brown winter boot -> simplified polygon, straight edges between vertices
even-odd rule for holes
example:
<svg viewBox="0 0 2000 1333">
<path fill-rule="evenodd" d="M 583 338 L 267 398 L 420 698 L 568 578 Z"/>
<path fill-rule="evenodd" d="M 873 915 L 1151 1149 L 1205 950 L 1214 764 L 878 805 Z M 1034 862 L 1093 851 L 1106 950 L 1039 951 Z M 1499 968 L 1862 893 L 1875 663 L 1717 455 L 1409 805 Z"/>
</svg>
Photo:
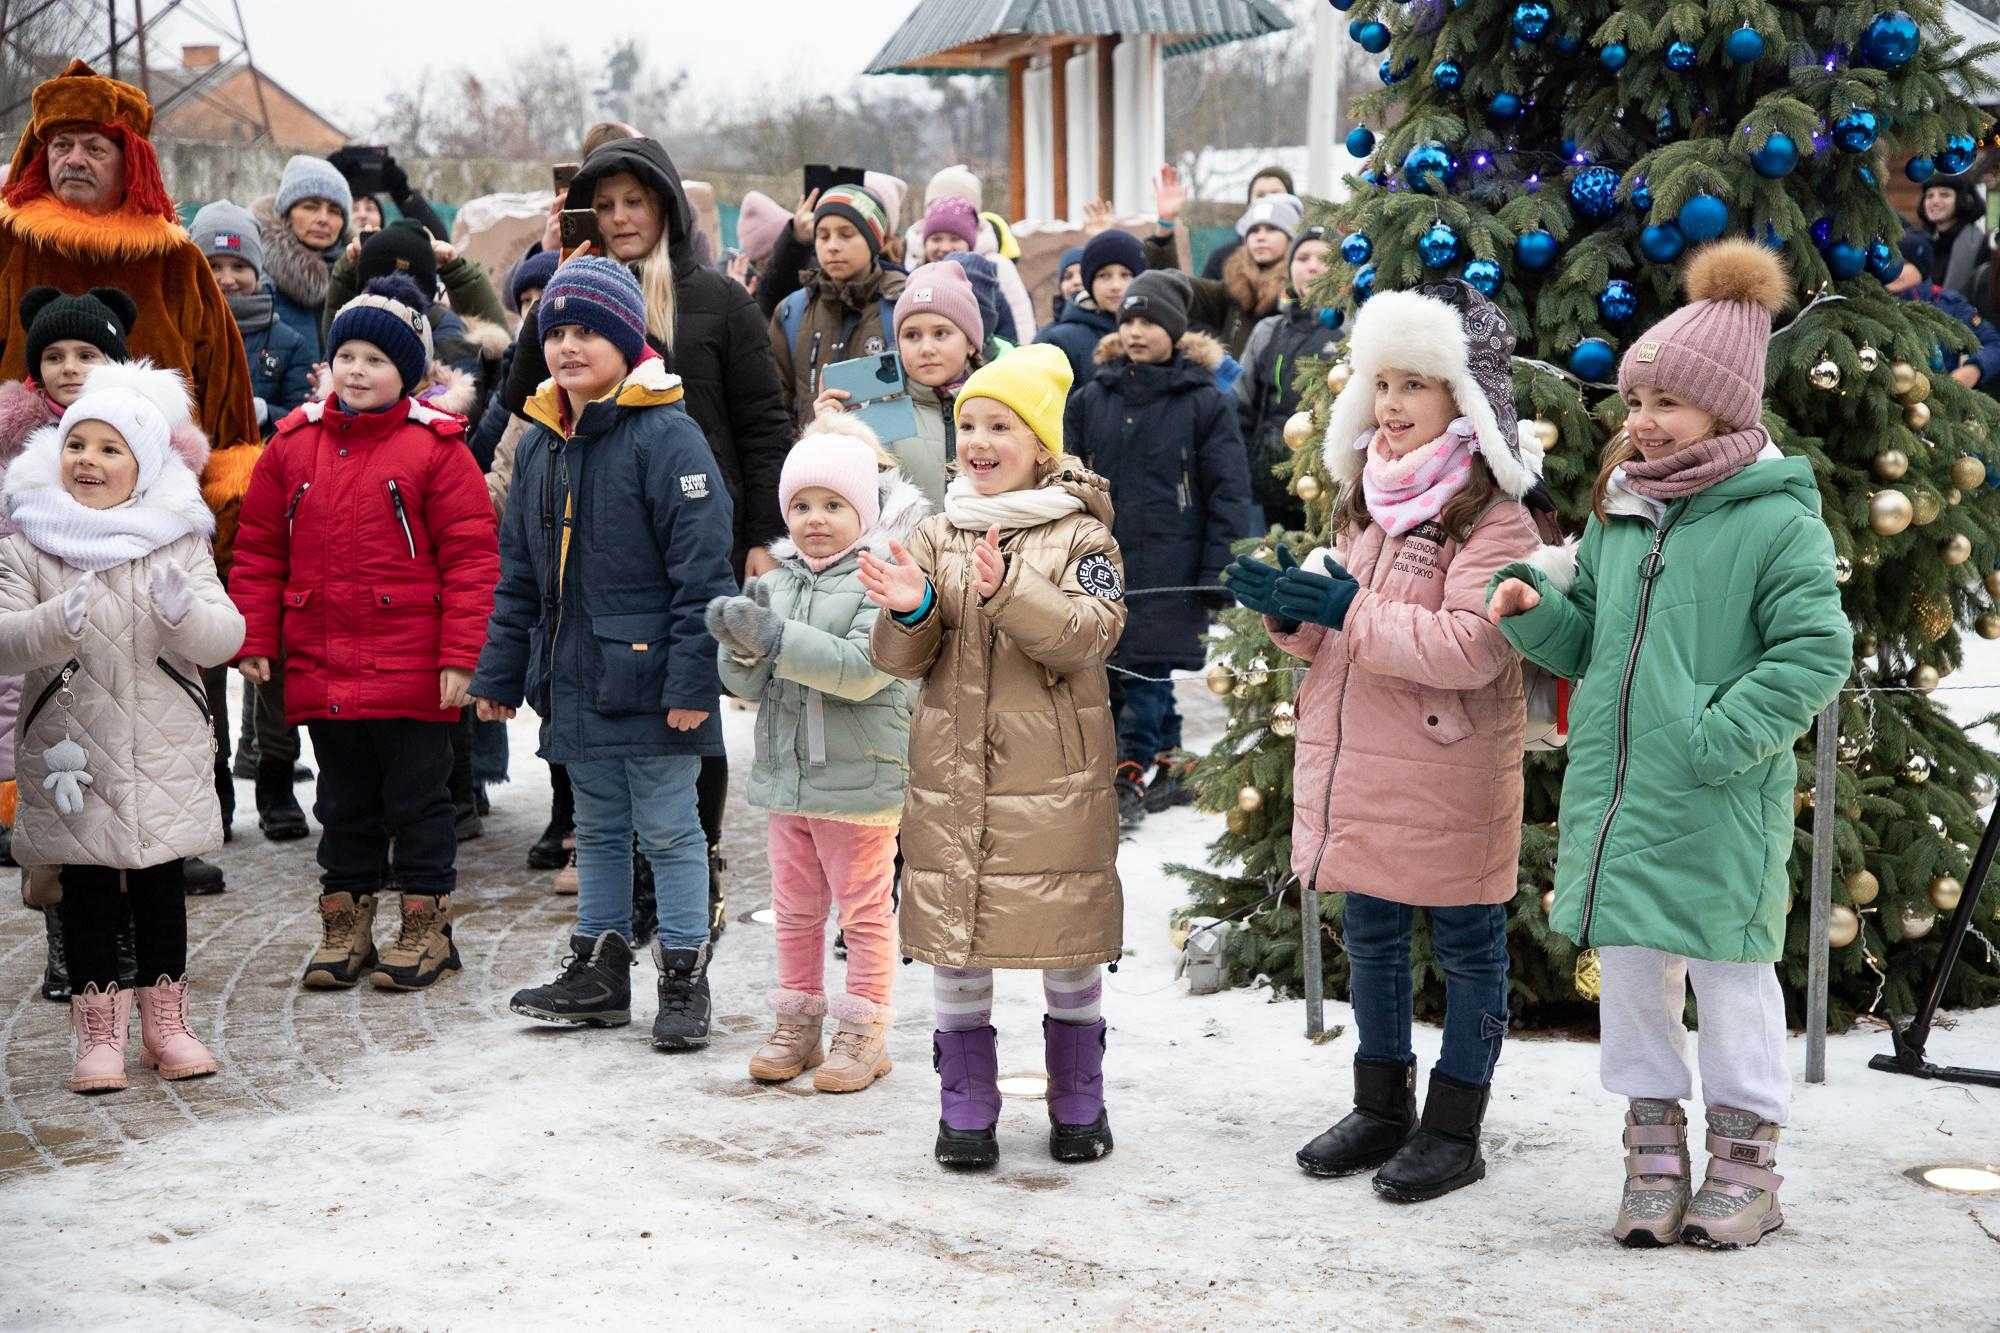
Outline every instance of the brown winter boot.
<svg viewBox="0 0 2000 1333">
<path fill-rule="evenodd" d="M 1707 1111 L 1708 1130 L 1706 1143 L 1710 1156 L 1702 1186 L 1689 1206 L 1682 1236 L 1686 1243 L 1712 1249 L 1734 1249 L 1758 1244 L 1764 1236 L 1781 1228 L 1784 1220 L 1777 1193 L 1783 1179 L 1774 1170 L 1779 1126 L 1750 1112 L 1726 1107 L 1710 1107 Z"/>
<path fill-rule="evenodd" d="M 450 930 L 450 896 L 406 894 L 401 897 L 401 923 L 397 939 L 383 955 L 369 978 L 376 988 L 407 991 L 428 988 L 446 972 L 460 971 L 461 961 Z"/>
<path fill-rule="evenodd" d="M 1625 1119 L 1626 1179 L 1612 1236 L 1627 1248 L 1655 1248 L 1680 1244 L 1690 1193 L 1690 1165 L 1684 1112 L 1677 1101 L 1654 1099 L 1632 1099 Z"/>
<path fill-rule="evenodd" d="M 341 892 L 322 895 L 320 902 L 324 938 L 307 965 L 302 981 L 303 987 L 318 989 L 350 989 L 377 964 L 377 955 L 372 935 L 377 900 L 373 894 L 354 894 Z"/>
<path fill-rule="evenodd" d="M 770 993 L 769 1002 L 777 1017 L 774 1032 L 753 1055 L 749 1064 L 750 1077 L 761 1082 L 785 1082 L 819 1066 L 825 1057 L 822 1045 L 823 1018 L 827 1010 L 827 1001 L 823 995 L 780 989 Z"/>
<path fill-rule="evenodd" d="M 815 1090 L 828 1093 L 848 1093 L 862 1090 L 893 1069 L 885 1048 L 885 1030 L 895 1015 L 888 1006 L 878 1004 L 848 993 L 828 1000 L 828 1012 L 840 1021 L 826 1059 L 814 1075 Z"/>
</svg>

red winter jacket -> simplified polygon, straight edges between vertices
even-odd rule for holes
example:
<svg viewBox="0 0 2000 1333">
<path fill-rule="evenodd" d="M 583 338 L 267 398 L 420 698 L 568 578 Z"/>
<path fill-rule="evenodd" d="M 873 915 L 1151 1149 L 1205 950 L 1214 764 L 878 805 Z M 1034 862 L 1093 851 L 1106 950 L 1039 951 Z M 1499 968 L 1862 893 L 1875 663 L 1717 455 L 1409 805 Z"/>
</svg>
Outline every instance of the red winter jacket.
<svg viewBox="0 0 2000 1333">
<path fill-rule="evenodd" d="M 240 656 L 284 661 L 287 722 L 401 717 L 448 723 L 458 714 L 437 708 L 441 667 L 476 668 L 499 572 L 496 526 L 483 476 L 465 444 L 463 418 L 406 399 L 381 413 L 350 414 L 329 402 L 310 402 L 283 419 L 258 463 L 242 506 L 229 589 L 248 626 Z"/>
</svg>

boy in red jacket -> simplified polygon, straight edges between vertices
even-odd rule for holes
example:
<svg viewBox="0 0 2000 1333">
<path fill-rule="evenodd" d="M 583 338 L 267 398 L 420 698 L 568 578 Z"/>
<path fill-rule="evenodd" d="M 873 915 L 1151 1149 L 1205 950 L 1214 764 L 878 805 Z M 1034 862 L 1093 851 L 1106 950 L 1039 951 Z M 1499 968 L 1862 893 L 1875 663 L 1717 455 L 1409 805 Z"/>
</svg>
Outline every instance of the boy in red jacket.
<svg viewBox="0 0 2000 1333">
<path fill-rule="evenodd" d="M 464 420 L 409 397 L 430 363 L 432 345 L 423 296 L 405 276 L 378 279 L 339 312 L 331 327 L 333 398 L 305 405 L 281 421 L 253 476 L 242 510 L 229 589 L 248 626 L 238 667 L 260 684 L 282 654 L 287 722 L 307 723 L 320 768 L 315 812 L 321 824 L 323 941 L 302 978 L 307 988 L 351 987 L 367 974 L 380 989 L 419 990 L 460 965 L 449 925 L 449 896 L 455 883 L 455 817 L 447 786 L 452 759 L 448 728 L 457 718 L 481 650 L 499 571 L 496 525 L 482 474 L 463 441 Z M 395 943 L 378 958 L 371 934 L 377 896 L 390 876 L 401 890 L 401 927 Z"/>
</svg>

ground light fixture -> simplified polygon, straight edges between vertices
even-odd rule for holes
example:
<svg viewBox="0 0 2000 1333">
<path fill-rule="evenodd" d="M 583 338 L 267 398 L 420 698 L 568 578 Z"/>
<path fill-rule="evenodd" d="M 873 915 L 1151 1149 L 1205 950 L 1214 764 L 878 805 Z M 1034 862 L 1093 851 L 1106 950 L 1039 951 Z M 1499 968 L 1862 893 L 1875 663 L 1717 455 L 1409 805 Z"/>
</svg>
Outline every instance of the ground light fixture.
<svg viewBox="0 0 2000 1333">
<path fill-rule="evenodd" d="M 743 914 L 739 919 L 742 923 L 769 925 L 775 922 L 774 908 L 767 906 Z"/>
<path fill-rule="evenodd" d="M 2000 1194 L 2000 1165 L 1989 1163 L 1945 1163 L 1914 1167 L 1904 1173 L 1907 1177 L 1931 1188 L 1952 1194 L 1967 1195 Z"/>
<path fill-rule="evenodd" d="M 997 1086 L 1002 1096 L 1025 1099 L 1046 1099 L 1049 1078 L 1042 1072 L 1024 1072 L 1005 1075 L 998 1078 Z"/>
</svg>

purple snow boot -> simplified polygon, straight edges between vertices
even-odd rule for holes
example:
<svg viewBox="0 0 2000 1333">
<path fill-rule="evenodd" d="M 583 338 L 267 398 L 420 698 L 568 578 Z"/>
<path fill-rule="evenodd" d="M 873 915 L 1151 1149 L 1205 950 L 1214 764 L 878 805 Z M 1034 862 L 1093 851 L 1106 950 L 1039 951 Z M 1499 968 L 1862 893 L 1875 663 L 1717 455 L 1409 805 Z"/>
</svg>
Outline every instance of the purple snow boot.
<svg viewBox="0 0 2000 1333">
<path fill-rule="evenodd" d="M 936 1030 L 933 1034 L 934 1067 L 941 1079 L 941 1114 L 934 1155 L 940 1165 L 962 1169 L 990 1168 L 998 1162 L 996 1127 L 1001 1100 L 997 1085 L 997 1032 L 990 1024 L 973 1029 L 954 1031 Z"/>
<path fill-rule="evenodd" d="M 1090 1162 L 1107 1154 L 1114 1148 L 1103 1095 L 1103 1063 L 1107 1026 L 1102 1020 L 1086 1025 L 1064 1023 L 1044 1016 L 1045 1058 L 1049 1080 L 1047 1102 L 1051 1124 L 1050 1151 L 1055 1160 L 1065 1162 Z"/>
</svg>

